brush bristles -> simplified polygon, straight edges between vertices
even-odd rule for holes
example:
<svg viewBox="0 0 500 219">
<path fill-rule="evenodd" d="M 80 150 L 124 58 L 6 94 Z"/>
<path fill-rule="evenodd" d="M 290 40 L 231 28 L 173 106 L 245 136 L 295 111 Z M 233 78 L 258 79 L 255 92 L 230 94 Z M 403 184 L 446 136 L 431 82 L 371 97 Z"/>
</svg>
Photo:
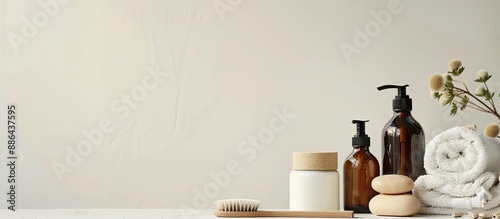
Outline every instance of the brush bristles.
<svg viewBox="0 0 500 219">
<path fill-rule="evenodd" d="M 258 208 L 260 204 L 260 201 L 249 199 L 225 199 L 223 200 L 219 200 L 215 202 L 216 209 L 219 211 L 229 211 L 233 212 L 252 211 L 257 211 Z"/>
</svg>

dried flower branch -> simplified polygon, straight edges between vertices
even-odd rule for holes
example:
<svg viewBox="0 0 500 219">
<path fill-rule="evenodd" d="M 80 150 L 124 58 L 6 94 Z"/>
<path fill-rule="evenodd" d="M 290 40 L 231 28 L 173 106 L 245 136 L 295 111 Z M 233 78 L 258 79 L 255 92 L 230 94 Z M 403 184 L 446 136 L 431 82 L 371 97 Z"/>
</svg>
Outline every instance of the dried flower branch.
<svg viewBox="0 0 500 219">
<path fill-rule="evenodd" d="M 463 111 L 466 107 L 485 113 L 491 114 L 500 120 L 500 115 L 497 110 L 494 100 L 495 92 L 492 92 L 488 86 L 487 82 L 492 76 L 486 70 L 482 69 L 477 72 L 477 77 L 474 81 L 479 84 L 473 92 L 470 91 L 465 82 L 455 79 L 463 73 L 465 69 L 462 65 L 461 61 L 454 59 L 449 62 L 448 69 L 448 73 L 443 74 L 435 73 L 430 76 L 429 81 L 429 87 L 431 91 L 431 96 L 439 101 L 440 105 L 444 106 L 448 105 L 451 106 L 450 115 L 454 116 L 459 109 Z M 484 130 L 484 135 L 490 137 L 498 136 L 500 129 L 497 123 L 490 123 Z"/>
</svg>

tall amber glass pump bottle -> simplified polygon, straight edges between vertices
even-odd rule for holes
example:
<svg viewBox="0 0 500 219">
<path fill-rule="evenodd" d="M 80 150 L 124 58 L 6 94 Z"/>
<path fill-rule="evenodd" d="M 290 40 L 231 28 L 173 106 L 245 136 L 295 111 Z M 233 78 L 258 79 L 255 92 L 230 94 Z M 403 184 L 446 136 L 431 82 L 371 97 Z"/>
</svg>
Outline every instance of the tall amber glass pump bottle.
<svg viewBox="0 0 500 219">
<path fill-rule="evenodd" d="M 382 164 L 383 174 L 398 174 L 405 175 L 415 180 L 421 175 L 425 174 L 423 162 L 425 147 L 425 143 L 424 130 L 411 114 L 412 106 L 412 100 L 406 93 L 406 88 L 410 85 L 404 85 L 400 86 L 396 85 L 386 85 L 378 87 L 378 90 L 393 89 L 398 89 L 398 94 L 393 101 L 393 109 L 394 113 L 392 117 L 384 127 L 382 133 L 382 152 L 383 160 Z"/>
</svg>

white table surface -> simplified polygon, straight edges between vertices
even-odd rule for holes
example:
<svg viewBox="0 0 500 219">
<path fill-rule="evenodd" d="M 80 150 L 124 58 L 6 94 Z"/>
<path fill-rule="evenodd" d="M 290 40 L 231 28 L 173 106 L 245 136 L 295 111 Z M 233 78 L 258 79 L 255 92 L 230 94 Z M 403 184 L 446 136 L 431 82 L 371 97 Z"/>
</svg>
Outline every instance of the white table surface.
<svg viewBox="0 0 500 219">
<path fill-rule="evenodd" d="M 14 212 L 4 209 L 0 210 L 0 219 L 60 219 L 86 218 L 97 219 L 97 218 L 101 219 L 136 219 L 143 218 L 147 219 L 151 218 L 160 219 L 222 219 L 213 215 L 213 210 L 205 210 L 191 211 L 191 213 L 175 209 L 18 209 Z M 386 217 L 376 216 L 369 214 L 355 214 L 355 218 L 404 218 L 402 217 Z M 418 215 L 409 218 L 452 218 L 451 216 L 441 215 Z"/>
</svg>

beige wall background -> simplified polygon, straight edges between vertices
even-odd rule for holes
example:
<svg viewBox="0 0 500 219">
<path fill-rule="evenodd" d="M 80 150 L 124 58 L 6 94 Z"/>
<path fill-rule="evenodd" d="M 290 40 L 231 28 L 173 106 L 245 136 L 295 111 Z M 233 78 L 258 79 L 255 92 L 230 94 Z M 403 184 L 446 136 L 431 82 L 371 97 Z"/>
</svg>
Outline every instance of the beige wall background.
<svg viewBox="0 0 500 219">
<path fill-rule="evenodd" d="M 213 202 L 218 199 L 240 197 L 262 200 L 262 208 L 288 208 L 288 176 L 291 169 L 291 154 L 295 151 L 337 151 L 339 155 L 339 171 L 342 175 L 343 161 L 351 151 L 351 138 L 356 131 L 351 119 L 369 119 L 367 130 L 372 142 L 371 151 L 381 160 L 381 130 L 392 115 L 392 100 L 397 91 L 378 92 L 375 87 L 386 84 L 408 84 L 414 107 L 413 114 L 425 129 L 427 141 L 445 129 L 459 125 L 476 124 L 481 131 L 489 122 L 497 122 L 494 117 L 473 111 L 464 111 L 453 117 L 430 96 L 427 81 L 431 73 L 447 71 L 448 60 L 455 58 L 462 60 L 466 70 L 462 78 L 473 87 L 476 72 L 484 67 L 492 74 L 491 88 L 500 89 L 500 2 L 491 0 L 473 1 L 443 1 L 379 0 L 375 1 L 235 0 L 144 1 L 52 0 L 27 1 L 3 0 L 1 4 L 1 76 L 0 80 L 1 124 L 5 124 L 7 103 L 18 105 L 18 208 L 213 208 Z M 8 177 L 6 164 L 0 167 L 1 178 Z M 7 192 L 7 181 L 1 179 L 0 187 Z M 6 158 L 8 152 L 2 148 L 1 160 Z M 6 135 L 0 133 L 0 140 L 6 142 Z"/>
</svg>

